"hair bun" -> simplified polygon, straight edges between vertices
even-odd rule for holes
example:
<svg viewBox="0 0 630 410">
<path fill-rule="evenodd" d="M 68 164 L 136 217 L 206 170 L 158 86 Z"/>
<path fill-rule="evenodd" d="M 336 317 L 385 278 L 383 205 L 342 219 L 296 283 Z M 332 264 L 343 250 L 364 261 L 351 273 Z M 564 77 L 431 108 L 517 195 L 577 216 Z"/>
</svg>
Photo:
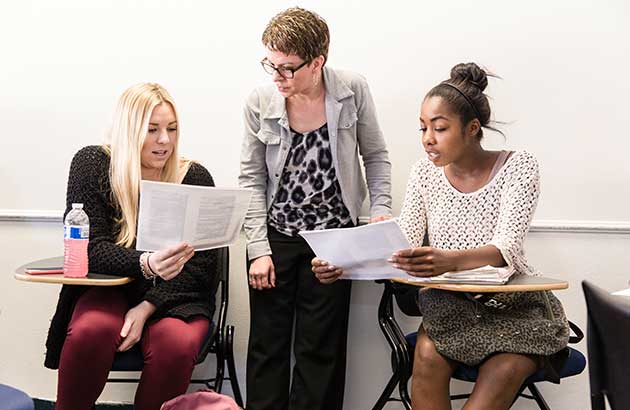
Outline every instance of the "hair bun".
<svg viewBox="0 0 630 410">
<path fill-rule="evenodd" d="M 487 74 L 485 70 L 480 67 L 476 64 L 471 62 L 472 63 L 461 63 L 454 66 L 451 70 L 450 77 L 451 75 L 451 81 L 455 83 L 467 83 L 479 88 L 480 91 L 484 91 L 488 84 Z"/>
</svg>

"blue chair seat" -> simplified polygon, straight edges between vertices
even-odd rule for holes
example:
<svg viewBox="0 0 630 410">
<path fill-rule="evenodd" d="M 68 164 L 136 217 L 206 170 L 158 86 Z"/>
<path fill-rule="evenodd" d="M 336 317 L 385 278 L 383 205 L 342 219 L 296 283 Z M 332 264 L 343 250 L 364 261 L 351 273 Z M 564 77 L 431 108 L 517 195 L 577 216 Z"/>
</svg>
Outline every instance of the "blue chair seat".
<svg viewBox="0 0 630 410">
<path fill-rule="evenodd" d="M 584 369 L 586 365 L 586 360 L 584 355 L 579 351 L 569 347 L 569 355 L 562 368 L 559 373 L 560 378 L 570 377 L 581 373 Z M 461 363 L 456 369 L 453 378 L 464 381 L 471 382 L 475 382 L 478 376 L 479 369 L 478 366 L 469 366 Z M 527 379 L 524 384 L 527 385 L 533 383 L 541 382 L 545 380 L 544 375 L 544 371 L 541 369 Z M 417 336 L 417 332 L 413 332 L 404 337 L 411 347 L 415 348 Z"/>
<path fill-rule="evenodd" d="M 0 402 L 2 410 L 34 410 L 34 402 L 28 395 L 21 391 L 12 387 L 0 383 Z"/>
<path fill-rule="evenodd" d="M 120 352 L 116 353 L 111 371 L 141 371 L 143 367 L 144 361 L 143 355 L 138 342 L 132 348 L 124 352 Z M 212 322 L 202 344 L 203 347 L 209 339 L 214 333 L 215 323 Z"/>
</svg>

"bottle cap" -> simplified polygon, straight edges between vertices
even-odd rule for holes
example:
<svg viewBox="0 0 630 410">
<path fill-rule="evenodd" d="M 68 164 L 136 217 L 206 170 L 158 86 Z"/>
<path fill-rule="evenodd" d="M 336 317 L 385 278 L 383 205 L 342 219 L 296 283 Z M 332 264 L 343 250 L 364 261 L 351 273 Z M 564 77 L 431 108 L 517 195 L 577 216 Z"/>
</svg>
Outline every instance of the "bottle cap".
<svg viewBox="0 0 630 410">
<path fill-rule="evenodd" d="M 72 203 L 72 208 L 75 209 L 83 209 L 83 203 Z"/>
</svg>

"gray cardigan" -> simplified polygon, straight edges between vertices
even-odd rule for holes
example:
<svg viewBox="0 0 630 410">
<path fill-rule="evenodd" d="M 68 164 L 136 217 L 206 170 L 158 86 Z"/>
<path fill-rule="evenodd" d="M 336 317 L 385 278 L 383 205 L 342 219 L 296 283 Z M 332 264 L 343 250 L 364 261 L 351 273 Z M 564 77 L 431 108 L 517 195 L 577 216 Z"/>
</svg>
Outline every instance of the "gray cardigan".
<svg viewBox="0 0 630 410">
<path fill-rule="evenodd" d="M 362 76 L 351 72 L 335 70 L 325 67 L 322 73 L 326 89 L 325 106 L 333 161 L 340 186 L 343 200 L 350 213 L 353 221 L 357 220 L 367 192 L 358 153 L 362 156 L 370 197 L 370 216 L 391 215 L 391 165 L 382 133 L 378 124 L 373 100 L 366 81 Z M 273 83 L 255 89 L 247 99 L 244 111 L 245 134 L 242 147 L 239 187 L 253 189 L 253 194 L 244 224 L 249 260 L 272 253 L 267 238 L 267 212 L 275 197 L 291 143 L 291 137 L 285 105 L 285 101 Z"/>
</svg>

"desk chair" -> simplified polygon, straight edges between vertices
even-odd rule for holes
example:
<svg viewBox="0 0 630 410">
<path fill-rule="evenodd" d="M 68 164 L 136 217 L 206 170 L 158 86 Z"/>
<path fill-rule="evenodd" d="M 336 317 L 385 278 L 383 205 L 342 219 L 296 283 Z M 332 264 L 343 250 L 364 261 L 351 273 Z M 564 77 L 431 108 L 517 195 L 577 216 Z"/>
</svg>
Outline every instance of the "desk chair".
<svg viewBox="0 0 630 410">
<path fill-rule="evenodd" d="M 3 410 L 34 410 L 34 402 L 28 395 L 21 391 L 12 387 L 0 383 L 0 405 Z"/>
<path fill-rule="evenodd" d="M 613 410 L 630 408 L 630 382 L 628 378 L 628 370 L 630 366 L 630 349 L 629 345 L 630 335 L 630 298 L 612 295 L 600 288 L 587 281 L 583 281 L 582 285 L 587 307 L 587 338 L 591 400 L 591 406 L 593 410 L 605 410 L 605 396 Z"/>
<path fill-rule="evenodd" d="M 408 390 L 408 383 L 412 373 L 417 331 L 406 335 L 402 332 L 394 316 L 393 299 L 395 298 L 398 306 L 403 313 L 409 316 L 421 316 L 417 303 L 419 287 L 384 281 L 384 288 L 378 310 L 378 318 L 380 327 L 391 349 L 391 363 L 393 373 L 372 410 L 381 410 L 388 401 L 401 401 L 406 410 L 411 410 L 411 402 Z M 541 410 L 551 410 L 535 384 L 544 380 L 543 371 L 539 371 L 525 381 L 514 401 L 521 397 L 535 400 Z M 560 373 L 560 379 L 582 373 L 586 365 L 585 357 L 577 350 L 569 348 L 569 355 Z M 460 364 L 453 375 L 454 379 L 475 383 L 478 373 L 477 367 Z M 570 322 L 571 329 L 576 334 L 569 339 L 569 343 L 578 343 L 583 337 L 583 333 L 577 326 Z M 471 394 L 451 395 L 451 400 L 467 399 Z M 391 396 L 397 386 L 399 391 L 399 399 Z M 524 389 L 528 389 L 531 395 L 524 394 Z"/>
<path fill-rule="evenodd" d="M 216 369 L 214 377 L 191 379 L 190 384 L 203 384 L 208 388 L 220 393 L 222 389 L 223 381 L 227 379 L 230 381 L 234 398 L 239 406 L 243 407 L 243 401 L 237 377 L 233 353 L 234 326 L 226 324 L 229 290 L 229 249 L 227 247 L 218 249 L 217 273 L 215 283 L 211 285 L 211 290 L 215 295 L 219 290 L 218 304 L 218 318 L 212 321 L 207 335 L 198 355 L 196 363 L 198 365 L 203 363 L 209 353 L 216 355 Z M 117 353 L 112 366 L 112 371 L 141 371 L 143 367 L 143 356 L 138 343 L 128 351 Z M 114 383 L 139 383 L 139 378 L 119 378 L 109 377 L 107 381 Z M 225 367 L 227 363 L 228 377 L 225 377 Z"/>
</svg>

